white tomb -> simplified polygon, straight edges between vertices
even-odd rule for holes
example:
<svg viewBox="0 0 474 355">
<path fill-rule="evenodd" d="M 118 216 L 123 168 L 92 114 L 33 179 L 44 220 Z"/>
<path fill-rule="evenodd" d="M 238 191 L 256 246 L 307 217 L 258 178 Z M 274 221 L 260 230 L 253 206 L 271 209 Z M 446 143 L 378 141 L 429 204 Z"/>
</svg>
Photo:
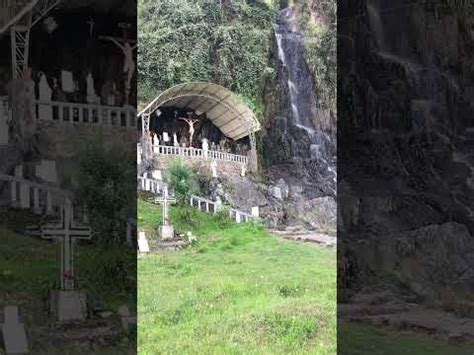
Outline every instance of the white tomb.
<svg viewBox="0 0 474 355">
<path fill-rule="evenodd" d="M 252 207 L 251 211 L 251 215 L 254 217 L 258 218 L 259 216 L 259 207 L 257 206 L 253 207 Z"/>
<path fill-rule="evenodd" d="M 132 315 L 127 305 L 120 305 L 118 309 L 118 313 L 121 319 L 121 323 L 124 331 L 128 332 L 130 331 L 130 327 L 136 324 L 136 317 Z"/>
<path fill-rule="evenodd" d="M 6 354 L 24 354 L 28 352 L 28 348 L 26 334 L 24 326 L 19 319 L 18 310 L 18 306 L 4 306 L 4 322 L 1 327 L 3 335 L 3 341 L 5 349 Z"/>
<path fill-rule="evenodd" d="M 139 232 L 138 235 L 138 243 L 139 251 L 142 253 L 148 253 L 149 251 L 149 247 L 148 242 L 146 238 L 145 232 Z"/>
</svg>

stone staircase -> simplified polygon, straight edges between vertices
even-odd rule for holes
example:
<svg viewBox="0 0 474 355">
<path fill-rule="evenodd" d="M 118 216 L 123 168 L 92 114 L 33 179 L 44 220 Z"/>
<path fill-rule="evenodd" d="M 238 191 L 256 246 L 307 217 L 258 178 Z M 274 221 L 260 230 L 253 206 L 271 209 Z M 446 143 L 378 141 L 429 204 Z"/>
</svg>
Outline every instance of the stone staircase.
<svg viewBox="0 0 474 355">
<path fill-rule="evenodd" d="M 300 242 L 304 242 L 317 244 L 328 247 L 336 247 L 337 243 L 337 238 L 329 235 L 309 230 L 299 226 L 289 226 L 282 230 L 278 230 L 274 229 L 269 231 L 274 235 L 286 239 Z"/>
</svg>

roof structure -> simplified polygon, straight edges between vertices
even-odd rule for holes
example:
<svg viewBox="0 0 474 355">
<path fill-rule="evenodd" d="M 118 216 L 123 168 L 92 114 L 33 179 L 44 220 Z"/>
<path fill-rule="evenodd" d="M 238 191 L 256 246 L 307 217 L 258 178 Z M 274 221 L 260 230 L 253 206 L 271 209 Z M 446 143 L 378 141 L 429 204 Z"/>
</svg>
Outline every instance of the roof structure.
<svg viewBox="0 0 474 355">
<path fill-rule="evenodd" d="M 198 114 L 206 113 L 207 118 L 211 120 L 226 136 L 234 140 L 237 140 L 257 131 L 261 128 L 260 124 L 251 110 L 235 93 L 217 84 L 202 82 L 191 82 L 174 86 L 164 91 L 144 108 L 138 115 L 138 118 L 144 114 L 150 115 L 161 107 L 175 107 L 185 109 L 192 109 Z"/>
</svg>

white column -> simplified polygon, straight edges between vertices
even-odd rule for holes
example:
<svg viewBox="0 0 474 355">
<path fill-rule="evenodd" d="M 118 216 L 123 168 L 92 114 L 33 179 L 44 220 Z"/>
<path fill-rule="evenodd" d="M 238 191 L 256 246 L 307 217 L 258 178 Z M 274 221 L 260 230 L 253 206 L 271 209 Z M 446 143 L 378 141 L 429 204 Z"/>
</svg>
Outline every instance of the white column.
<svg viewBox="0 0 474 355">
<path fill-rule="evenodd" d="M 46 191 L 46 212 L 47 214 L 51 214 L 53 211 L 52 200 L 52 196 L 50 190 Z"/>
</svg>

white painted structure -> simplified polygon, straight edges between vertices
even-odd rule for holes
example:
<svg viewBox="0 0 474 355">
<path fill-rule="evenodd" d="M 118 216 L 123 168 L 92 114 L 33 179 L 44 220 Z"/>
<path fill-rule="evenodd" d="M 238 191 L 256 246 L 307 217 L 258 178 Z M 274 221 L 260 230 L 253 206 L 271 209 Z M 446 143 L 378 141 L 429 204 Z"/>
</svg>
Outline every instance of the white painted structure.
<svg viewBox="0 0 474 355">
<path fill-rule="evenodd" d="M 61 284 L 61 290 L 70 291 L 75 289 L 74 266 L 74 255 L 73 248 L 76 241 L 80 239 L 85 239 L 87 240 L 91 238 L 91 232 L 90 228 L 79 226 L 74 223 L 72 202 L 67 198 L 65 203 L 62 207 L 61 214 L 61 222 L 58 224 L 48 224 L 42 228 L 42 237 L 46 239 L 53 239 L 59 242 L 61 247 L 60 286 Z"/>
<path fill-rule="evenodd" d="M 22 176 L 22 169 L 18 168 L 16 170 L 15 176 L 0 174 L 0 181 L 9 184 L 10 195 L 8 201 L 3 201 L 3 203 L 15 207 L 26 209 L 32 209 L 33 212 L 38 213 L 53 214 L 56 209 L 62 204 L 65 198 L 72 194 L 58 188 L 52 184 L 40 183 L 25 179 Z"/>
<path fill-rule="evenodd" d="M 47 116 L 41 116 L 36 118 L 43 120 L 48 120 L 66 123 L 76 123 L 92 125 L 98 125 L 118 127 L 124 127 L 136 129 L 136 109 L 130 106 L 118 107 L 101 105 L 50 101 L 51 102 L 36 100 L 35 106 L 44 110 L 45 107 L 51 109 L 53 115 Z"/>
<path fill-rule="evenodd" d="M 190 206 L 196 208 L 201 211 L 214 214 L 218 212 L 222 209 L 222 205 L 221 201 L 214 201 L 194 195 L 192 195 L 190 199 Z M 229 217 L 234 220 L 238 223 L 253 221 L 258 220 L 259 216 L 251 214 L 235 209 L 231 208 L 229 211 Z M 253 207 L 252 209 L 253 213 L 259 207 Z"/>
<path fill-rule="evenodd" d="M 231 162 L 239 163 L 244 164 L 248 164 L 248 160 L 247 156 L 240 155 L 214 150 L 206 150 L 197 148 L 189 147 L 179 147 L 159 145 L 153 147 L 153 151 L 157 154 L 166 155 L 173 155 L 185 157 L 200 157 L 215 160 Z"/>
<path fill-rule="evenodd" d="M 28 351 L 28 347 L 26 334 L 24 324 L 20 322 L 17 306 L 5 306 L 3 314 L 4 314 L 4 321 L 1 328 L 3 335 L 3 342 L 5 349 L 5 354 L 26 354 Z"/>
</svg>

